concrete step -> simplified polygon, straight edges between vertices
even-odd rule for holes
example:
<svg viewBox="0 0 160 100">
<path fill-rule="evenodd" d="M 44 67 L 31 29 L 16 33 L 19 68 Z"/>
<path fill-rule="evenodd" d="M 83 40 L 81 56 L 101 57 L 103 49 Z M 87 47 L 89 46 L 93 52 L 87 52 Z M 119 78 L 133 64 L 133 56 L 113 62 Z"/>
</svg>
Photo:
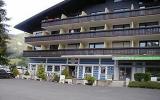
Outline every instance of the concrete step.
<svg viewBox="0 0 160 100">
<path fill-rule="evenodd" d="M 125 81 L 112 81 L 112 83 L 108 86 L 111 87 L 124 87 Z"/>
</svg>

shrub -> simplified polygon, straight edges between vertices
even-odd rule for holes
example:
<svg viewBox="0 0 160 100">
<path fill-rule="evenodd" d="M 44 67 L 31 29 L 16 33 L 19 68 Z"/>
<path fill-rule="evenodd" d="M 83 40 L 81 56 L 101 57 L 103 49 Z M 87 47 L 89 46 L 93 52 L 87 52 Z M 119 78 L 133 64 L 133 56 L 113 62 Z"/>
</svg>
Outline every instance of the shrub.
<svg viewBox="0 0 160 100">
<path fill-rule="evenodd" d="M 145 88 L 156 89 L 160 89 L 160 83 L 156 82 L 150 82 L 152 81 L 147 82 L 143 82 L 133 81 L 134 82 L 130 82 L 128 86 L 128 87 L 135 88 Z"/>
<path fill-rule="evenodd" d="M 144 81 L 150 81 L 151 79 L 151 74 L 149 73 L 145 73 L 144 76 Z"/>
<path fill-rule="evenodd" d="M 29 76 L 31 74 L 27 71 L 29 70 L 27 70 L 24 75 Z"/>
<path fill-rule="evenodd" d="M 86 81 L 87 79 L 88 83 L 87 85 L 93 85 L 96 79 L 95 78 L 95 77 L 90 76 L 92 75 L 87 75 L 85 78 Z"/>
<path fill-rule="evenodd" d="M 143 81 L 144 77 L 144 73 L 135 73 L 134 76 L 135 81 Z"/>
<path fill-rule="evenodd" d="M 62 75 L 65 75 L 65 78 L 68 79 L 72 79 L 72 78 L 69 73 L 69 71 L 66 67 L 62 72 Z"/>
<path fill-rule="evenodd" d="M 133 75 L 135 76 L 134 77 L 135 81 L 140 81 L 138 82 L 145 81 L 150 81 L 151 79 L 151 74 L 149 73 L 137 73 Z"/>
<path fill-rule="evenodd" d="M 12 72 L 13 77 L 15 77 L 20 74 L 16 66 L 17 65 L 11 65 L 10 68 L 11 74 Z"/>
<path fill-rule="evenodd" d="M 55 82 L 59 82 L 60 78 L 57 74 L 54 74 L 52 78 L 52 81 Z"/>
<path fill-rule="evenodd" d="M 39 65 L 38 68 L 37 73 L 37 77 L 43 79 L 41 80 L 46 80 L 46 78 L 45 69 L 43 65 Z"/>
</svg>

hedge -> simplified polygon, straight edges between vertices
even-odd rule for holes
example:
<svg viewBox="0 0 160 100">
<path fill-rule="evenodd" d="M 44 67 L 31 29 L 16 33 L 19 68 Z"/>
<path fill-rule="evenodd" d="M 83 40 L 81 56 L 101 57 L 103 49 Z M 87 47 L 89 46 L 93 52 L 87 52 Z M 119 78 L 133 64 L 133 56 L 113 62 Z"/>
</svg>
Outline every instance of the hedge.
<svg viewBox="0 0 160 100">
<path fill-rule="evenodd" d="M 147 82 L 143 82 L 133 81 L 134 82 L 130 82 L 128 86 L 128 87 L 135 88 L 145 88 L 156 89 L 160 89 L 160 83 L 156 82 L 150 82 L 152 81 Z"/>
<path fill-rule="evenodd" d="M 135 76 L 134 77 L 135 81 L 140 81 L 138 82 L 145 81 L 150 81 L 151 79 L 151 74 L 149 73 L 137 73 L 133 75 Z"/>
</svg>

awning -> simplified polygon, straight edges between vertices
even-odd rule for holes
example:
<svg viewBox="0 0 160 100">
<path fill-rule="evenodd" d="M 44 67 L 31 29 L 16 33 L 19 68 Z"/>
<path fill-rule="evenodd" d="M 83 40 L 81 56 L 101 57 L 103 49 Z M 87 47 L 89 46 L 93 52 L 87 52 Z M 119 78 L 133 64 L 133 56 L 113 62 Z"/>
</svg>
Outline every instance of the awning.
<svg viewBox="0 0 160 100">
<path fill-rule="evenodd" d="M 160 60 L 160 56 L 117 56 L 115 57 L 111 58 L 114 60 Z"/>
</svg>

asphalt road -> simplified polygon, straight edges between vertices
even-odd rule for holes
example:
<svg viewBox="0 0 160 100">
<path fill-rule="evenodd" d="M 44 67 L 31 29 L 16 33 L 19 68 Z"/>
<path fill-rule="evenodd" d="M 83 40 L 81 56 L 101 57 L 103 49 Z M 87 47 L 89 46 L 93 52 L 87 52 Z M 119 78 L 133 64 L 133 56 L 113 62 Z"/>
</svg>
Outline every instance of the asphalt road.
<svg viewBox="0 0 160 100">
<path fill-rule="evenodd" d="M 77 85 L 70 85 L 64 84 L 66 85 L 53 83 L 48 82 L 44 82 L 25 80 L 15 80 L 17 79 L 11 80 L 1 80 L 0 78 L 0 100 L 160 100 L 160 90 L 145 89 L 141 89 L 121 88 L 116 88 L 100 87 L 96 87 Z"/>
</svg>

